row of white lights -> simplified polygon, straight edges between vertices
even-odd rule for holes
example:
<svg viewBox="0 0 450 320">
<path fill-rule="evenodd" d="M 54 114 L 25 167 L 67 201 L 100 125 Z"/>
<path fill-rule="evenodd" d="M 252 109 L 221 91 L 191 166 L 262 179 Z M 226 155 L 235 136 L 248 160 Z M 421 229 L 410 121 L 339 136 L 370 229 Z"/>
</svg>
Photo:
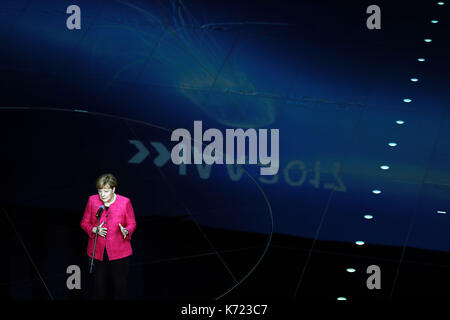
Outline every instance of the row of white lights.
<svg viewBox="0 0 450 320">
<path fill-rule="evenodd" d="M 373 216 L 369 214 L 365 214 L 363 218 L 369 220 L 373 219 Z M 391 168 L 387 165 L 382 165 L 381 164 L 380 169 L 384 170 L 388 170 Z M 360 240 L 356 241 L 355 242 L 356 245 L 361 246 L 365 244 L 365 242 Z M 396 147 L 398 143 L 394 142 L 389 142 L 388 145 L 390 147 Z M 352 268 L 347 268 L 346 271 L 350 273 L 352 273 L 356 272 L 356 269 Z M 408 98 L 404 98 L 402 102 L 408 103 L 412 102 L 412 99 Z M 401 125 L 405 124 L 405 121 L 401 120 L 397 120 L 395 124 Z M 380 194 L 381 190 L 374 189 L 376 190 L 372 190 L 372 193 L 376 194 Z M 342 301 L 344 301 L 348 299 L 345 297 L 338 297 L 337 300 Z M 437 213 L 441 214 L 445 214 L 448 212 L 441 210 L 437 210 Z M 432 39 L 427 38 L 423 40 L 427 43 L 433 42 L 432 41 Z M 410 81 L 413 82 L 417 82 L 420 80 L 417 78 L 411 78 Z M 430 21 L 431 23 L 436 24 L 440 21 L 434 19 Z M 424 62 L 426 58 L 418 58 L 417 60 L 420 62 Z M 436 2 L 438 3 L 436 4 L 441 6 L 445 4 L 445 2 Z"/>
</svg>

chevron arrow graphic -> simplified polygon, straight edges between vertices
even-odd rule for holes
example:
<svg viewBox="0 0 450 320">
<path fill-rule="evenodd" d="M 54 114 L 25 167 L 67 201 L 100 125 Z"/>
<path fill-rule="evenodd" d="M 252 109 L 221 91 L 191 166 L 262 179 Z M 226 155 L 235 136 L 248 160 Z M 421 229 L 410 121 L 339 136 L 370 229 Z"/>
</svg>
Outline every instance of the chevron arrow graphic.
<svg viewBox="0 0 450 320">
<path fill-rule="evenodd" d="M 128 163 L 139 164 L 149 155 L 149 150 L 143 145 L 141 141 L 137 140 L 129 140 L 130 143 L 134 145 L 135 145 L 138 150 L 138 153 L 135 154 L 128 162 Z"/>
</svg>

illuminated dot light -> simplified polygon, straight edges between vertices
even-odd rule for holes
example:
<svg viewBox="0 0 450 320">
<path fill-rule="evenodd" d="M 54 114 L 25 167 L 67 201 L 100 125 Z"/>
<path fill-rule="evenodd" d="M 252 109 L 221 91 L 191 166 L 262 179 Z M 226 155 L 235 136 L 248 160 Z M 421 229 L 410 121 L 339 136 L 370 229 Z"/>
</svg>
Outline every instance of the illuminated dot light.
<svg viewBox="0 0 450 320">
<path fill-rule="evenodd" d="M 397 143 L 393 142 L 391 142 L 387 144 L 391 147 L 396 147 L 397 145 Z"/>
<path fill-rule="evenodd" d="M 425 39 L 423 40 L 428 43 L 432 42 L 432 39 L 427 38 Z"/>
<path fill-rule="evenodd" d="M 408 103 L 412 102 L 412 100 L 408 98 L 406 98 L 402 100 L 404 101 L 402 102 Z"/>
<path fill-rule="evenodd" d="M 404 124 L 406 122 L 402 120 L 397 120 L 396 123 L 400 125 Z"/>
<path fill-rule="evenodd" d="M 446 211 L 438 210 L 437 213 L 442 214 L 446 214 Z"/>
<path fill-rule="evenodd" d="M 350 273 L 352 273 L 356 271 L 354 268 L 347 268 L 346 271 Z"/>
<path fill-rule="evenodd" d="M 379 167 L 383 170 L 389 170 L 390 167 L 386 165 L 383 165 Z"/>
<path fill-rule="evenodd" d="M 425 58 L 418 58 L 417 60 L 420 62 L 424 62 L 425 60 Z"/>
<path fill-rule="evenodd" d="M 439 22 L 438 20 L 431 20 L 431 23 L 435 24 Z"/>
<path fill-rule="evenodd" d="M 366 214 L 368 215 L 364 215 L 364 218 L 368 220 L 373 219 L 373 217 L 374 216 L 370 215 Z"/>
<path fill-rule="evenodd" d="M 356 241 L 355 244 L 360 246 L 365 244 L 364 241 Z"/>
<path fill-rule="evenodd" d="M 420 80 L 416 78 L 411 78 L 410 81 L 414 82 L 418 82 Z"/>
<path fill-rule="evenodd" d="M 372 193 L 377 194 L 381 194 L 381 191 L 379 190 L 373 190 Z"/>
<path fill-rule="evenodd" d="M 444 5 L 446 3 L 444 2 L 437 2 L 438 5 Z"/>
<path fill-rule="evenodd" d="M 338 297 L 337 300 L 342 301 L 348 300 L 346 299 L 348 298 L 343 297 Z"/>
</svg>

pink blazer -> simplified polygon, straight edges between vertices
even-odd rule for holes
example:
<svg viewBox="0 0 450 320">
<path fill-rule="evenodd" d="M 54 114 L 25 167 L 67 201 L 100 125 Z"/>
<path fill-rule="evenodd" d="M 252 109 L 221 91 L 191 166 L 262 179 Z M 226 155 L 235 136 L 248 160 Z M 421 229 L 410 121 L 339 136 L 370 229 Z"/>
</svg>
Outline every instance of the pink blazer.
<svg viewBox="0 0 450 320">
<path fill-rule="evenodd" d="M 103 255 L 105 247 L 108 255 L 109 260 L 114 260 L 126 257 L 132 254 L 131 238 L 136 228 L 136 224 L 134 212 L 130 199 L 116 193 L 116 199 L 114 203 L 110 205 L 108 210 L 103 210 L 100 220 L 100 224 L 104 222 L 103 227 L 107 227 L 107 234 L 105 238 L 99 235 L 97 237 L 94 259 L 103 261 Z M 87 249 L 87 255 L 91 258 L 94 245 L 95 235 L 92 231 L 93 227 L 97 225 L 97 221 L 96 214 L 100 206 L 104 205 L 98 194 L 89 197 L 80 226 L 87 233 L 89 237 Z M 119 223 L 128 230 L 129 234 L 124 238 L 120 230 Z"/>
</svg>

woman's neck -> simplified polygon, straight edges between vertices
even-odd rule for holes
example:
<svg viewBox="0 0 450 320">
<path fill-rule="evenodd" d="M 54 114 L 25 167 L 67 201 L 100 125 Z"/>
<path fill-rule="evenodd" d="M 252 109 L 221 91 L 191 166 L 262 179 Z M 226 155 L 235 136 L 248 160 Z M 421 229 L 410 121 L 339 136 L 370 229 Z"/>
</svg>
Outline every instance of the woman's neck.
<svg viewBox="0 0 450 320">
<path fill-rule="evenodd" d="M 112 201 L 107 203 L 106 201 L 104 204 L 105 206 L 109 206 L 113 203 L 115 202 L 116 198 L 116 194 L 113 195 L 113 200 Z"/>
</svg>

